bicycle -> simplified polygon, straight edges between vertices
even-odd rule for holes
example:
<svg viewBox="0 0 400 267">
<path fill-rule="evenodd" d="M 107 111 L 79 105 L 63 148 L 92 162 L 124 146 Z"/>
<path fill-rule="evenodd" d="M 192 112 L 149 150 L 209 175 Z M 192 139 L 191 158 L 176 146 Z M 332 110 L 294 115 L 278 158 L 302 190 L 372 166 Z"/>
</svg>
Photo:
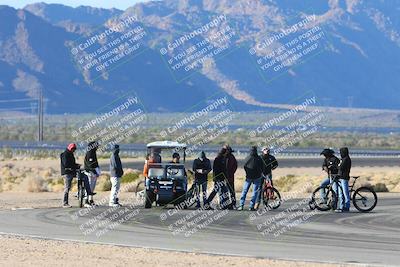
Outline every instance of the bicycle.
<svg viewBox="0 0 400 267">
<path fill-rule="evenodd" d="M 314 210 L 315 208 L 321 211 L 327 211 L 332 209 L 336 209 L 338 200 L 337 193 L 333 189 L 334 184 L 338 185 L 338 193 L 343 194 L 341 187 L 339 185 L 340 181 L 338 175 L 332 175 L 330 184 L 326 186 L 319 186 L 312 194 L 309 204 L 310 209 Z M 354 189 L 355 184 L 357 180 L 361 176 L 352 176 L 354 182 L 349 186 L 350 196 L 350 200 L 353 204 L 356 209 L 361 212 L 370 212 L 376 207 L 378 199 L 375 191 L 370 187 L 364 186 Z M 321 193 L 325 195 L 325 199 L 321 195 Z"/>
<path fill-rule="evenodd" d="M 77 194 L 78 198 L 79 206 L 81 209 L 84 205 L 84 200 L 86 196 L 86 190 L 84 181 L 85 175 L 83 170 L 81 169 L 77 169 L 77 180 L 78 192 Z"/>
<path fill-rule="evenodd" d="M 262 185 L 263 191 L 262 189 L 262 194 L 264 206 L 266 208 L 272 209 L 276 209 L 280 207 L 282 200 L 281 201 L 281 196 L 279 192 L 273 185 L 272 180 L 270 176 L 267 176 L 264 180 L 264 184 Z"/>
</svg>

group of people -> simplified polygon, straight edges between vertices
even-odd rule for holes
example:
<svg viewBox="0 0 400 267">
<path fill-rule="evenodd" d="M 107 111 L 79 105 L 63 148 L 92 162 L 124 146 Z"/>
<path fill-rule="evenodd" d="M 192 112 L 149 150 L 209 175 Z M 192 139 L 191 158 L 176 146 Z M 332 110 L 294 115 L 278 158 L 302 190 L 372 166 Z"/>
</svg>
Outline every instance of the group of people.
<svg viewBox="0 0 400 267">
<path fill-rule="evenodd" d="M 256 146 L 251 147 L 249 155 L 244 159 L 244 170 L 246 175 L 238 207 L 235 192 L 235 176 L 238 166 L 237 161 L 233 153 L 236 152 L 228 145 L 224 145 L 212 163 L 206 156 L 203 150 L 193 162 L 192 170 L 194 174 L 194 185 L 200 189 L 196 199 L 197 207 L 211 208 L 210 204 L 218 193 L 220 209 L 232 209 L 243 210 L 247 194 L 253 185 L 253 190 L 248 210 L 257 210 L 260 204 L 265 181 L 269 179 L 272 185 L 272 171 L 278 167 L 278 161 L 270 152 L 270 148 L 264 147 L 260 156 Z M 350 207 L 350 199 L 349 184 L 351 164 L 348 147 L 342 147 L 340 151 L 341 160 L 337 157 L 332 149 L 326 148 L 321 153 L 324 157 L 322 168 L 328 176 L 320 185 L 325 187 L 333 182 L 333 189 L 338 196 L 337 212 L 348 212 Z M 97 180 L 101 172 L 97 158 L 96 152 L 99 146 L 98 142 L 94 141 L 88 144 L 84 161 L 83 176 L 86 191 L 85 208 L 95 205 L 93 198 Z M 61 173 L 64 178 L 64 184 L 63 207 L 69 208 L 69 192 L 71 188 L 73 178 L 77 176 L 81 166 L 76 163 L 74 154 L 78 146 L 72 142 L 60 156 L 61 164 Z M 124 173 L 119 153 L 119 145 L 114 145 L 113 152 L 110 158 L 110 171 L 111 191 L 109 201 L 109 206 L 120 206 L 118 195 L 120 188 L 120 180 Z M 161 156 L 158 152 L 147 156 L 143 171 L 143 175 L 147 177 L 149 165 L 153 163 L 161 163 Z M 208 176 L 211 171 L 214 183 L 211 193 L 207 197 L 207 190 Z M 170 163 L 180 164 L 180 158 L 179 153 L 174 153 Z M 326 190 L 321 189 L 321 198 L 327 202 Z"/>
<path fill-rule="evenodd" d="M 257 147 L 252 147 L 249 154 L 244 161 L 244 169 L 246 173 L 246 177 L 238 207 L 237 204 L 235 189 L 235 176 L 238 166 L 237 161 L 233 153 L 235 151 L 228 145 L 223 146 L 214 160 L 212 166 L 210 161 L 206 156 L 204 150 L 199 154 L 198 158 L 194 160 L 192 169 L 194 173 L 194 184 L 199 186 L 203 201 L 203 207 L 210 208 L 210 204 L 218 192 L 220 198 L 219 201 L 221 209 L 234 209 L 243 210 L 246 197 L 251 185 L 253 185 L 253 192 L 250 204 L 250 210 L 256 210 L 261 203 L 262 190 L 265 179 L 272 179 L 272 170 L 278 167 L 278 163 L 275 157 L 270 154 L 270 149 L 266 147 L 262 149 L 262 156 L 258 155 Z M 213 178 L 214 184 L 213 189 L 207 198 L 207 182 L 208 174 L 213 171 Z M 200 195 L 197 198 L 197 207 L 201 208 Z"/>
<path fill-rule="evenodd" d="M 82 171 L 86 174 L 82 176 L 86 192 L 85 203 L 85 207 L 90 207 L 95 205 L 93 198 L 97 180 L 101 173 L 100 167 L 98 163 L 96 152 L 99 146 L 98 142 L 94 141 L 88 144 L 84 160 L 84 167 Z M 64 179 L 63 208 L 70 208 L 69 201 L 69 192 L 71 189 L 73 178 L 77 176 L 80 171 L 81 165 L 76 163 L 76 160 L 74 154 L 77 148 L 76 144 L 73 143 L 69 144 L 64 152 L 60 154 L 61 168 L 61 174 Z M 114 145 L 112 154 L 110 158 L 110 170 L 111 192 L 109 202 L 109 206 L 121 206 L 118 198 L 118 194 L 120 187 L 120 180 L 124 173 L 120 157 L 119 156 L 119 145 Z"/>
<path fill-rule="evenodd" d="M 351 167 L 352 163 L 349 154 L 349 149 L 345 147 L 340 148 L 340 153 L 341 159 L 335 156 L 335 152 L 329 148 L 324 149 L 321 153 L 324 157 L 322 168 L 329 176 L 321 182 L 321 199 L 326 202 L 327 200 L 326 192 L 325 188 L 330 184 L 333 183 L 333 189 L 338 197 L 338 204 L 335 211 L 338 212 L 348 212 L 350 208 L 350 198 L 349 183 Z"/>
</svg>

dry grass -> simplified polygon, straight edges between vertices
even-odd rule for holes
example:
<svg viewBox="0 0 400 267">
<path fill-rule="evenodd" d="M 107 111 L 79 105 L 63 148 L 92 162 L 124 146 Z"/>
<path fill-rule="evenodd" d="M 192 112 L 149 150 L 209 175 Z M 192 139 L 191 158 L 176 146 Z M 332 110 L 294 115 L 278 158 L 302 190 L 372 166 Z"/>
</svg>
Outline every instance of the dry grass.
<svg viewBox="0 0 400 267">
<path fill-rule="evenodd" d="M 0 166 L 0 191 L 43 192 L 61 192 L 63 189 L 63 180 L 59 173 L 59 162 L 57 158 L 52 160 L 4 161 Z M 306 193 L 310 193 L 312 189 L 319 185 L 326 176 L 321 170 L 321 168 L 279 168 L 273 172 L 274 185 L 282 192 L 297 191 L 302 190 Z M 362 168 L 354 167 L 351 174 L 362 176 L 357 182 L 357 186 L 384 184 L 390 192 L 400 192 L 400 173 L 397 168 L 391 167 L 364 167 Z M 109 191 L 111 186 L 108 173 L 104 172 L 98 179 L 97 191 Z M 235 191 L 241 193 L 245 176 L 244 171 L 241 167 L 235 175 Z M 133 174 L 132 177 L 127 177 L 127 181 L 133 182 L 141 176 L 137 174 L 138 170 L 126 169 L 125 174 Z M 209 183 L 209 188 L 212 188 L 213 183 L 210 178 Z"/>
</svg>

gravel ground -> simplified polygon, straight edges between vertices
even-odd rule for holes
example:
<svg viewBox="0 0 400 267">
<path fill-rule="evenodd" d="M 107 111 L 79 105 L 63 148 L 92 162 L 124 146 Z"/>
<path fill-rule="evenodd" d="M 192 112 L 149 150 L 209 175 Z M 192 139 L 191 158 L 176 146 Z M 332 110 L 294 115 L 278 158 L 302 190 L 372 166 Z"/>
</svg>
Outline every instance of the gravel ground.
<svg viewBox="0 0 400 267">
<path fill-rule="evenodd" d="M 125 247 L 84 243 L 64 241 L 58 241 L 38 239 L 34 239 L 12 236 L 0 235 L 0 250 L 1 266 L 8 266 L 77 266 L 85 264 L 86 258 L 91 266 L 133 266 L 137 267 L 154 266 L 172 266 L 176 267 L 199 266 L 211 266 L 215 267 L 222 266 L 247 266 L 251 267 L 270 266 L 295 267 L 313 267 L 319 266 L 323 267 L 336 266 L 347 266 L 342 265 L 311 263 L 292 261 L 282 261 L 241 257 L 220 256 L 192 253 L 172 252 L 149 249 Z"/>
</svg>

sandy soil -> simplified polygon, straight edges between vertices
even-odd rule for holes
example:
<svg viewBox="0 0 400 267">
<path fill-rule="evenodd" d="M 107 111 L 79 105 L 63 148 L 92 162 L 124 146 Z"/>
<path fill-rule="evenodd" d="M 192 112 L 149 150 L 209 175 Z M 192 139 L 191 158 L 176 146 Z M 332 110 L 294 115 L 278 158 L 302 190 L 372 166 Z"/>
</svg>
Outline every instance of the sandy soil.
<svg viewBox="0 0 400 267">
<path fill-rule="evenodd" d="M 294 261 L 282 261 L 241 257 L 220 256 L 192 253 L 172 252 L 139 248 L 133 248 L 105 245 L 78 243 L 80 242 L 57 241 L 38 239 L 34 239 L 12 236 L 4 236 L 0 235 L 0 257 L 2 266 L 79 266 L 89 255 L 90 266 L 133 266 L 137 267 L 154 266 L 173 266 L 177 267 L 196 266 L 247 266 L 252 267 L 267 266 L 298 267 L 311 267 L 348 266 L 346 265 L 323 264 L 317 263 L 309 263 Z"/>
</svg>

